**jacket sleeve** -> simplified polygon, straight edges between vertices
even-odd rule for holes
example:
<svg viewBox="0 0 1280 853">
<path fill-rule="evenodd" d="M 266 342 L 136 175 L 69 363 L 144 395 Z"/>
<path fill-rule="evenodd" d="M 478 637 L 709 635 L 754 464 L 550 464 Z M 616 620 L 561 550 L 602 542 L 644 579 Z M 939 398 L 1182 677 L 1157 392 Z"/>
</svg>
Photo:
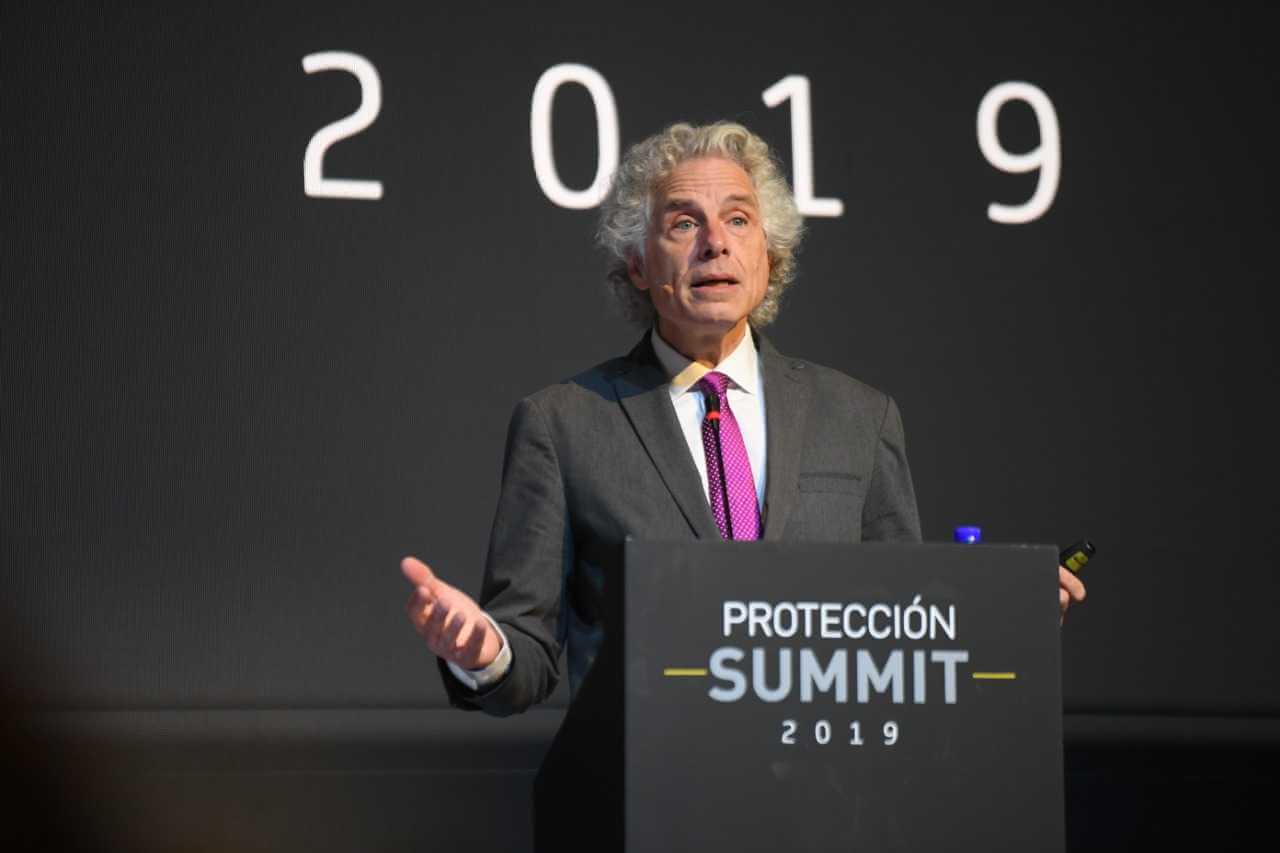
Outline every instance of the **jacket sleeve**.
<svg viewBox="0 0 1280 853">
<path fill-rule="evenodd" d="M 912 480 L 906 455 L 904 430 L 898 407 L 892 398 L 888 398 L 879 433 L 874 467 L 862 515 L 862 542 L 896 542 L 917 543 L 922 540 L 921 528 Z"/>
<path fill-rule="evenodd" d="M 510 669 L 499 682 L 474 693 L 459 682 L 441 661 L 442 678 L 452 705 L 502 716 L 520 712 L 550 696 L 559 680 L 559 661 L 564 639 L 562 598 L 565 581 L 574 558 L 562 472 L 547 418 L 531 397 L 518 403 L 509 425 L 499 500 L 493 524 L 479 605 L 503 628 L 513 653 Z"/>
</svg>

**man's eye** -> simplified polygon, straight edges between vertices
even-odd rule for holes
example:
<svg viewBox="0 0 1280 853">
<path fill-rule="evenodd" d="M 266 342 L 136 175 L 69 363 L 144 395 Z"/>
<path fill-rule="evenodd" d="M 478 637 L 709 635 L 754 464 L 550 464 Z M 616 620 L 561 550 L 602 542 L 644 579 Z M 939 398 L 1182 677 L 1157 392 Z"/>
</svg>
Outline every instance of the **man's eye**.
<svg viewBox="0 0 1280 853">
<path fill-rule="evenodd" d="M 694 226 L 694 222 L 691 220 L 680 220 L 673 224 L 673 229 L 679 231 L 690 231 Z"/>
<path fill-rule="evenodd" d="M 748 225 L 748 221 L 746 217 L 739 215 L 731 218 L 730 223 L 740 227 Z"/>
</svg>

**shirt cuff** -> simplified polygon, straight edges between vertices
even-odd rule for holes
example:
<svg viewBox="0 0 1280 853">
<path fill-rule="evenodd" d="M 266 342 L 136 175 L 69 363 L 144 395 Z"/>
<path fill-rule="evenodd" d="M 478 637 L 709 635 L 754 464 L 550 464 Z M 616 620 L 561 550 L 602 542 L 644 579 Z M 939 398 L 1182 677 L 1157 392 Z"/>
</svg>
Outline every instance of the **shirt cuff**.
<svg viewBox="0 0 1280 853">
<path fill-rule="evenodd" d="M 488 614 L 483 613 L 498 634 L 501 642 L 501 650 L 490 664 L 480 670 L 468 670 L 446 660 L 447 667 L 457 680 L 474 692 L 492 685 L 503 678 L 509 670 L 512 656 L 509 644 L 504 632 Z"/>
</svg>

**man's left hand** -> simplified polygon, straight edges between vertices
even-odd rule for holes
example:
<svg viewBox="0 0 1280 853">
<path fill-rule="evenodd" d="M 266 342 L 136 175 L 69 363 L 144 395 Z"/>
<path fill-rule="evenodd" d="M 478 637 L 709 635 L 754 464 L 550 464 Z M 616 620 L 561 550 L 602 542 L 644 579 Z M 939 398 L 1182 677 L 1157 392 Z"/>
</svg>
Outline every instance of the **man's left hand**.
<svg viewBox="0 0 1280 853">
<path fill-rule="evenodd" d="M 1084 600 L 1086 593 L 1085 586 L 1077 576 L 1065 567 L 1059 566 L 1059 575 L 1060 626 L 1063 622 L 1067 610 L 1072 602 L 1080 602 Z"/>
</svg>

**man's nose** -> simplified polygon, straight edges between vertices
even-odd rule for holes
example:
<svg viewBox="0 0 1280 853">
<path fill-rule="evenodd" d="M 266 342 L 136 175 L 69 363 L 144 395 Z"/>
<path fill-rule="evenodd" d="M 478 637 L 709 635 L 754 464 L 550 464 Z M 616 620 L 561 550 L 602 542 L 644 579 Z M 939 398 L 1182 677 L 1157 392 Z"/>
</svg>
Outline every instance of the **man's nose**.
<svg viewBox="0 0 1280 853">
<path fill-rule="evenodd" d="M 709 259 L 719 255 L 727 253 L 728 246 L 725 232 L 721 224 L 712 220 L 707 223 L 703 230 L 703 243 L 700 255 L 705 259 Z"/>
</svg>

